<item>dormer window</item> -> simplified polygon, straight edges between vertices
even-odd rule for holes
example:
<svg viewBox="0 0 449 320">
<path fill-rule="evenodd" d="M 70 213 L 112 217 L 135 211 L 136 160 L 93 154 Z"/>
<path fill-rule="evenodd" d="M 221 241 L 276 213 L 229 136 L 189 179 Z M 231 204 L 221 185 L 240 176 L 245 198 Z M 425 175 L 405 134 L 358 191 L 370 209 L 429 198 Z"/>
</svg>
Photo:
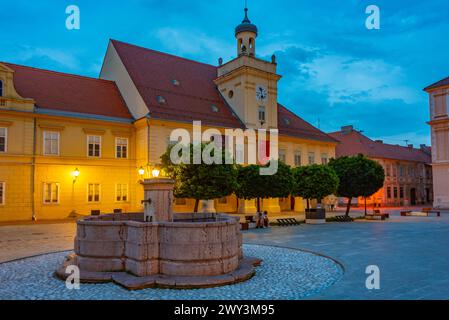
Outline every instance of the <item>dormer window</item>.
<svg viewBox="0 0 449 320">
<path fill-rule="evenodd" d="M 166 103 L 166 99 L 162 96 L 158 95 L 160 96 L 157 96 L 157 102 L 160 104 L 164 104 Z"/>
<path fill-rule="evenodd" d="M 265 123 L 266 119 L 265 112 L 265 108 L 264 106 L 260 106 L 258 110 L 258 118 L 259 122 L 263 123 L 261 124 Z"/>
<path fill-rule="evenodd" d="M 3 82 L 4 81 L 0 80 L 0 97 L 4 96 L 3 95 L 4 88 L 2 87 L 4 87 Z"/>
<path fill-rule="evenodd" d="M 283 120 L 284 124 L 288 126 L 289 124 L 290 126 L 290 122 L 291 123 L 289 118 L 283 118 Z"/>
<path fill-rule="evenodd" d="M 179 86 L 180 84 L 180 82 L 178 80 L 174 79 L 173 81 L 172 79 L 172 84 L 175 86 Z"/>
<path fill-rule="evenodd" d="M 212 105 L 211 107 L 212 111 L 213 112 L 217 113 L 219 110 L 217 106 L 216 105 Z"/>
</svg>

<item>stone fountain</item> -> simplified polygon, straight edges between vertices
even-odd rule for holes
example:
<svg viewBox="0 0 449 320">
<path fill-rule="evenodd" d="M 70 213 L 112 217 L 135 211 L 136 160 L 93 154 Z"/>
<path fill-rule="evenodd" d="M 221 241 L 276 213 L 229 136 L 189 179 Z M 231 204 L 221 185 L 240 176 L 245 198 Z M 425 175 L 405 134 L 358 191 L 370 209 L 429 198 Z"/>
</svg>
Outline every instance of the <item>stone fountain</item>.
<svg viewBox="0 0 449 320">
<path fill-rule="evenodd" d="M 231 284 L 247 280 L 255 274 L 255 267 L 261 264 L 261 260 L 254 258 L 244 258 L 242 251 L 242 237 L 238 220 L 225 214 L 205 213 L 172 214 L 174 181 L 167 178 L 155 178 L 142 181 L 144 196 L 144 213 L 128 214 L 112 214 L 97 216 L 90 216 L 78 221 L 75 241 L 74 254 L 69 255 L 64 263 L 55 273 L 59 278 L 66 279 L 69 275 L 66 271 L 68 266 L 75 265 L 80 269 L 80 282 L 96 283 L 112 281 L 131 290 L 153 287 L 188 288 L 210 287 Z"/>
</svg>

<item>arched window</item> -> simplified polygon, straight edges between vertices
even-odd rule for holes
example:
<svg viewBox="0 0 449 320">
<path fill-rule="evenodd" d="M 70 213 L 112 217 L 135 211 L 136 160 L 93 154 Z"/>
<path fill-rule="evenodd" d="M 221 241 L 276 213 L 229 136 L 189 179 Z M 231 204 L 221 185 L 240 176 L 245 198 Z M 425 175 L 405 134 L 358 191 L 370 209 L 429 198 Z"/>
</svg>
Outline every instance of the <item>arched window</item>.
<svg viewBox="0 0 449 320">
<path fill-rule="evenodd" d="M 0 97 L 3 96 L 3 90 L 4 92 L 3 86 L 4 88 L 3 83 L 3 82 L 4 81 L 0 80 Z"/>
<path fill-rule="evenodd" d="M 254 40 L 255 39 L 251 38 L 249 40 L 249 45 L 250 49 L 252 49 L 254 45 L 253 46 Z"/>
</svg>

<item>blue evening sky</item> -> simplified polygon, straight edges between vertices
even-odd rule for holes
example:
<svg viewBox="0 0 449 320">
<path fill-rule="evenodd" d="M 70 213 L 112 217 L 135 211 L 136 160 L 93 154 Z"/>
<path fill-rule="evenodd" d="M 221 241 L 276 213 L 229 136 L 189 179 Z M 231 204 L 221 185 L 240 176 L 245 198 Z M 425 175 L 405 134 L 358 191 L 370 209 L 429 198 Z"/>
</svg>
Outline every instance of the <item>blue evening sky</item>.
<svg viewBox="0 0 449 320">
<path fill-rule="evenodd" d="M 343 125 L 352 124 L 373 139 L 382 139 L 386 142 L 404 145 L 407 138 L 413 144 L 430 143 L 428 120 L 428 99 L 422 88 L 449 75 L 449 0 L 346 0 L 342 1 L 328 0 L 315 1 L 307 0 L 286 1 L 264 0 L 249 0 L 249 17 L 258 27 L 257 56 L 268 60 L 274 52 L 278 62 L 278 72 L 283 76 L 279 84 L 279 101 L 313 124 L 328 132 L 337 130 Z M 60 0 L 48 1 L 2 0 L 2 16 L 0 22 L 0 60 L 42 68 L 97 77 L 109 38 L 115 39 L 216 65 L 220 56 L 226 61 L 235 57 L 234 27 L 242 21 L 244 0 L 189 0 L 66 1 Z M 367 30 L 365 26 L 365 8 L 371 4 L 379 5 L 381 12 L 381 30 Z M 81 12 L 81 29 L 69 31 L 65 27 L 65 8 L 72 4 L 78 5 Z"/>
</svg>

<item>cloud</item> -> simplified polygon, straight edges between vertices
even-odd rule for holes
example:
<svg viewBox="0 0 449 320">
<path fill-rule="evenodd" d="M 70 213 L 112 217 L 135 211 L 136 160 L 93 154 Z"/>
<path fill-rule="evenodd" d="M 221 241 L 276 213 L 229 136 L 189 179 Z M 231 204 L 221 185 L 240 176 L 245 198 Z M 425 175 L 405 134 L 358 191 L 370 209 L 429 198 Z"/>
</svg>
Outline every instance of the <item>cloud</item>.
<svg viewBox="0 0 449 320">
<path fill-rule="evenodd" d="M 217 40 L 217 38 L 208 35 L 201 31 L 177 29 L 169 27 L 166 27 L 155 30 L 154 35 L 163 45 L 167 49 L 177 55 L 185 56 L 200 57 L 208 61 L 209 63 L 216 64 L 218 57 L 227 57 L 230 53 L 235 51 L 235 47 L 229 43 Z"/>
<path fill-rule="evenodd" d="M 58 49 L 46 48 L 35 48 L 25 47 L 19 51 L 14 60 L 25 62 L 36 60 L 48 60 L 56 63 L 63 67 L 75 70 L 79 69 L 80 64 L 76 57 L 72 54 Z"/>
<path fill-rule="evenodd" d="M 401 67 L 390 64 L 378 59 L 361 59 L 343 55 L 335 55 L 321 55 L 309 62 L 300 63 L 298 70 L 301 74 L 305 74 L 307 81 L 303 84 L 310 90 L 314 90 L 326 96 L 329 104 L 345 103 L 370 102 L 390 100 L 400 100 L 408 104 L 414 103 L 419 100 L 419 96 L 412 90 L 402 84 L 405 79 Z"/>
</svg>

